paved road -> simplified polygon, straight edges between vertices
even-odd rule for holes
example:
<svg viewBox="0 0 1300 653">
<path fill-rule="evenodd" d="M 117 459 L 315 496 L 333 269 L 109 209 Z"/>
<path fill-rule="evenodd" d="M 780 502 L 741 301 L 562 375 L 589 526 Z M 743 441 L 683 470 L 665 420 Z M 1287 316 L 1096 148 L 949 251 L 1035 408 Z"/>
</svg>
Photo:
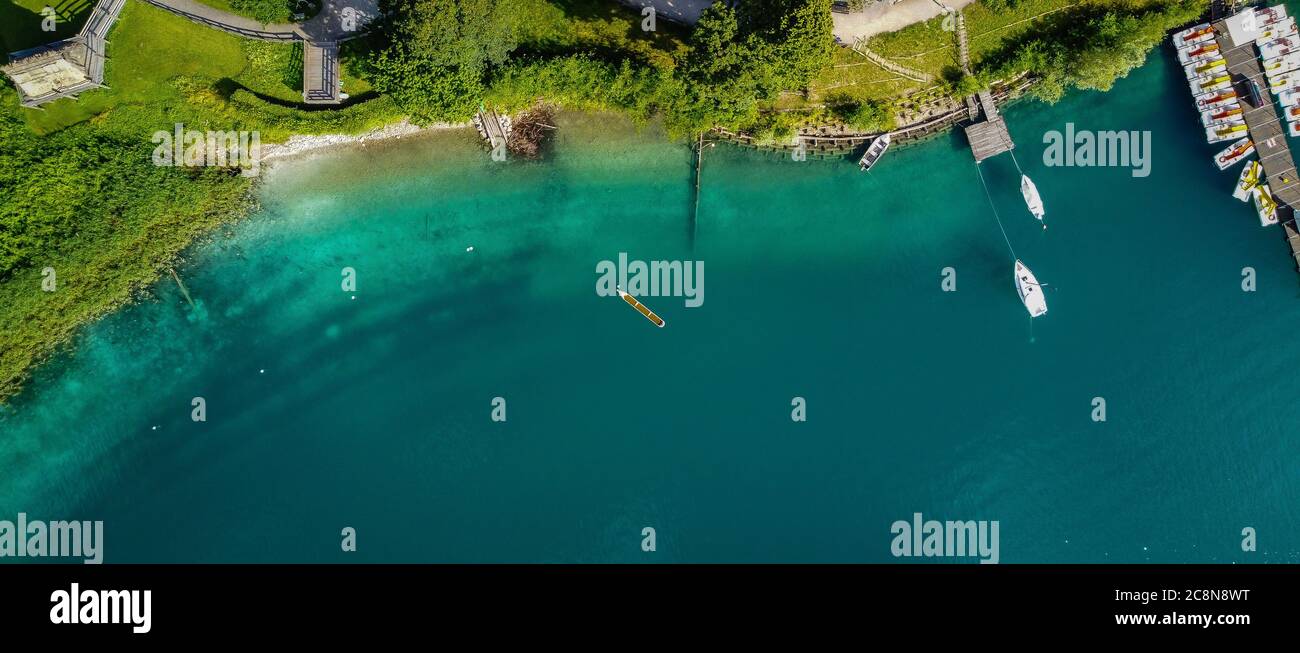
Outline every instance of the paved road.
<svg viewBox="0 0 1300 653">
<path fill-rule="evenodd" d="M 160 5 L 228 27 L 234 32 L 243 31 L 271 33 L 288 37 L 295 35 L 309 41 L 337 41 L 354 36 L 359 32 L 347 29 L 351 25 L 358 28 L 378 15 L 377 0 L 325 0 L 321 11 L 315 16 L 300 24 L 263 24 L 249 18 L 218 9 L 194 0 L 147 0 L 154 4 Z M 345 16 L 354 20 L 345 22 Z"/>
<path fill-rule="evenodd" d="M 833 13 L 834 33 L 844 44 L 850 44 L 860 38 L 868 38 L 878 34 L 896 31 L 912 24 L 929 20 L 941 15 L 942 10 L 935 0 L 903 0 L 896 4 L 891 4 L 891 0 L 882 0 L 860 12 L 849 14 Z M 660 16 L 665 16 L 693 25 L 704 9 L 713 4 L 714 0 L 618 0 L 624 4 L 634 7 L 654 6 Z M 945 0 L 945 4 L 954 9 L 961 9 L 971 4 L 976 0 Z"/>
<path fill-rule="evenodd" d="M 657 16 L 666 17 L 692 25 L 697 22 L 701 13 L 712 4 L 714 0 L 618 0 L 624 4 L 637 8 L 649 6 L 655 7 Z"/>
</svg>

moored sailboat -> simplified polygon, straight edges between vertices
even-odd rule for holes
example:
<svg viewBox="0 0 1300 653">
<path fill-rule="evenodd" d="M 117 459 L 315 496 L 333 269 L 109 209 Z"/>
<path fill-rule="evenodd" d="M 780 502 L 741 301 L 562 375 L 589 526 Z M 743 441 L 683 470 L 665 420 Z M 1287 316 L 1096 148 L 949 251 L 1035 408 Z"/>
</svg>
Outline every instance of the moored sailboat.
<svg viewBox="0 0 1300 653">
<path fill-rule="evenodd" d="M 1033 181 L 1026 175 L 1022 174 L 1021 185 L 1021 190 L 1027 206 L 1032 215 L 1041 222 L 1044 230 L 1048 227 L 1043 221 L 1045 214 L 1044 206 L 1040 195 Z"/>
<path fill-rule="evenodd" d="M 1014 270 L 1016 287 L 1022 302 L 1032 318 L 1041 316 L 1047 312 L 1047 305 L 1043 291 L 1034 274 L 1017 258 Z"/>
</svg>

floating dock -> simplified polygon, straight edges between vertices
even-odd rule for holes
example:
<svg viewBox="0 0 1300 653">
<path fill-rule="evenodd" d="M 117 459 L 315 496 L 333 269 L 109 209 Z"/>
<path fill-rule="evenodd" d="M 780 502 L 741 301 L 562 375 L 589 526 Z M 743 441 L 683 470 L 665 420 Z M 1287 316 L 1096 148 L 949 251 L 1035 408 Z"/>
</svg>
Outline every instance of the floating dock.
<svg viewBox="0 0 1300 653">
<path fill-rule="evenodd" d="M 1269 188 L 1278 205 L 1277 214 L 1294 261 L 1300 270 L 1300 231 L 1296 223 L 1295 208 L 1300 206 L 1300 177 L 1290 151 L 1286 129 L 1276 107 L 1255 41 L 1251 40 L 1240 43 L 1235 42 L 1228 24 L 1232 15 L 1215 20 L 1212 24 L 1221 56 L 1226 60 L 1228 72 L 1232 79 L 1232 85 L 1244 108 L 1243 116 Z M 1213 13 L 1216 18 L 1222 15 L 1216 1 Z M 1249 6 L 1243 11 L 1256 11 Z"/>
<path fill-rule="evenodd" d="M 1244 106 L 1243 116 L 1273 196 L 1279 203 L 1279 222 L 1290 222 L 1294 220 L 1294 207 L 1300 206 L 1300 178 L 1290 152 L 1284 124 L 1277 112 L 1254 42 L 1234 43 L 1224 19 L 1213 24 L 1222 56 L 1227 62 L 1227 70 L 1232 77 L 1233 87 Z"/>
</svg>

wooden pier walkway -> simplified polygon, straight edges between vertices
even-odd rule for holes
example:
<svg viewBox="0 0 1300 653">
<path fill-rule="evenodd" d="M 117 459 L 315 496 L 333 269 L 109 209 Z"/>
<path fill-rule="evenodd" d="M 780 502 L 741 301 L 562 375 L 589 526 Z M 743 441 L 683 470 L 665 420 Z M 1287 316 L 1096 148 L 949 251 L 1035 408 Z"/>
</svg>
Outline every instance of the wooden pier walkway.
<svg viewBox="0 0 1300 653">
<path fill-rule="evenodd" d="M 341 93 L 339 79 L 339 71 L 338 44 L 333 42 L 306 42 L 303 48 L 304 63 L 303 74 L 303 101 L 308 104 L 335 104 L 341 102 Z"/>
<path fill-rule="evenodd" d="M 1235 90 L 1245 110 L 1243 115 L 1272 194 L 1279 204 L 1279 222 L 1293 221 L 1294 207 L 1300 207 L 1300 178 L 1290 152 L 1285 127 L 1275 108 L 1254 41 L 1239 44 L 1233 43 L 1225 21 L 1219 20 L 1214 26 L 1221 52 L 1226 60 Z"/>
<path fill-rule="evenodd" d="M 474 121 L 479 133 L 489 144 L 494 149 L 500 145 L 508 144 L 509 132 L 509 118 L 504 119 L 492 109 L 484 107 L 476 115 Z"/>
<path fill-rule="evenodd" d="M 978 94 L 978 106 L 985 119 L 966 126 L 965 131 L 976 163 L 1013 149 L 1015 145 L 1010 136 L 1003 117 L 999 113 L 991 94 L 986 90 Z"/>
</svg>

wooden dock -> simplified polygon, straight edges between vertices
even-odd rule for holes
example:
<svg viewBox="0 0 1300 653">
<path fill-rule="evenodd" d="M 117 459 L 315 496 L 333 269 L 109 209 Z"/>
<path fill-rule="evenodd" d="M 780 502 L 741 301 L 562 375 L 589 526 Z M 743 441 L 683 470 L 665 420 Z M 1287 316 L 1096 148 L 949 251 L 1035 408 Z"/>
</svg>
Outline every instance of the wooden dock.
<svg viewBox="0 0 1300 653">
<path fill-rule="evenodd" d="M 988 91 L 981 91 L 978 95 L 978 106 L 985 120 L 968 125 L 965 129 L 976 163 L 1013 149 L 1014 145 L 1003 118 L 998 111 L 991 95 Z"/>
<path fill-rule="evenodd" d="M 475 115 L 474 122 L 480 134 L 493 149 L 508 143 L 510 124 L 509 116 L 501 116 L 492 109 L 484 107 Z"/>
<path fill-rule="evenodd" d="M 1233 42 L 1225 22 L 1221 20 L 1214 24 L 1217 39 L 1232 78 L 1233 86 L 1245 110 L 1243 116 L 1273 196 L 1279 203 L 1279 222 L 1288 222 L 1294 220 L 1294 208 L 1300 205 L 1300 178 L 1290 152 L 1285 126 L 1277 111 L 1254 43 L 1237 44 Z M 1254 97 L 1258 91 L 1258 102 Z"/>
</svg>

